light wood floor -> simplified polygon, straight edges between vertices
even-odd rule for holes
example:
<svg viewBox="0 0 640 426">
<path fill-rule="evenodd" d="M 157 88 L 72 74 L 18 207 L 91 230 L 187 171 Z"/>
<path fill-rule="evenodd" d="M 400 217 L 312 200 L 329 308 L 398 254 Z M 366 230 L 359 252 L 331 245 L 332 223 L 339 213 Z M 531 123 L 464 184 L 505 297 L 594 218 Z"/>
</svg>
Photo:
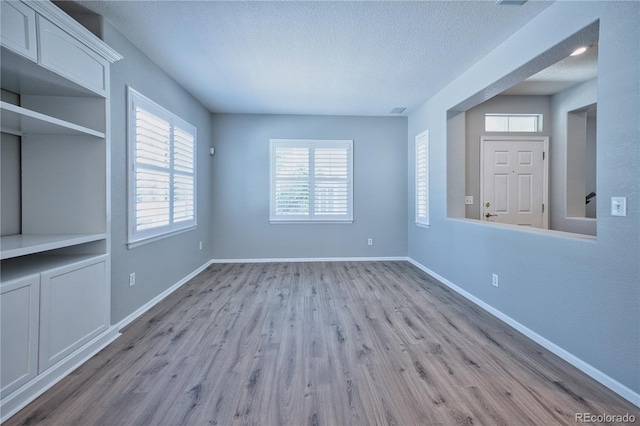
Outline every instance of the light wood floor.
<svg viewBox="0 0 640 426">
<path fill-rule="evenodd" d="M 123 330 L 123 336 L 8 421 L 5 425 L 229 425 L 233 424 L 292 425 L 424 424 L 429 425 L 541 425 L 574 424 L 574 413 L 634 414 L 640 419 L 638 409 L 406 262 L 340 262 L 322 263 L 214 264 Z"/>
</svg>

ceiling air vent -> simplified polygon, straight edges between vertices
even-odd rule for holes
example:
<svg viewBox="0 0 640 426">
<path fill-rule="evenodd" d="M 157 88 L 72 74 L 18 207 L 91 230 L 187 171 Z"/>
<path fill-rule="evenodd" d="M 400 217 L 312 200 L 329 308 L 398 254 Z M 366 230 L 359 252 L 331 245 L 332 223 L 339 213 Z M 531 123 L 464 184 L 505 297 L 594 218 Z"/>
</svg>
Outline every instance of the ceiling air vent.
<svg viewBox="0 0 640 426">
<path fill-rule="evenodd" d="M 496 4 L 501 5 L 513 5 L 520 6 L 526 3 L 528 1 L 526 0 L 498 0 L 496 3 Z"/>
<path fill-rule="evenodd" d="M 403 113 L 406 109 L 406 107 L 395 107 L 389 112 L 392 114 L 399 114 Z"/>
</svg>

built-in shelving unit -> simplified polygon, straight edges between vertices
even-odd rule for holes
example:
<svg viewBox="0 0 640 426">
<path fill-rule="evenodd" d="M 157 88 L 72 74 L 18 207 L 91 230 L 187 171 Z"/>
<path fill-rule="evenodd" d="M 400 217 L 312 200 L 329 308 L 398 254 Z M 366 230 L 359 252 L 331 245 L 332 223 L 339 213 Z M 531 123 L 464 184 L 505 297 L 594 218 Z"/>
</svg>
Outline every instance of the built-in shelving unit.
<svg viewBox="0 0 640 426">
<path fill-rule="evenodd" d="M 3 190 L 9 184 L 12 197 L 0 204 L 12 224 L 8 229 L 18 234 L 0 236 L 0 359 L 0 423 L 5 420 L 114 339 L 119 333 L 110 320 L 110 210 L 109 67 L 121 56 L 49 1 L 10 0 L 0 2 L 2 20 L 13 24 L 0 27 L 1 61 L 0 141 L 10 157 L 3 156 L 3 166 L 11 170 L 11 179 L 3 180 Z"/>
</svg>

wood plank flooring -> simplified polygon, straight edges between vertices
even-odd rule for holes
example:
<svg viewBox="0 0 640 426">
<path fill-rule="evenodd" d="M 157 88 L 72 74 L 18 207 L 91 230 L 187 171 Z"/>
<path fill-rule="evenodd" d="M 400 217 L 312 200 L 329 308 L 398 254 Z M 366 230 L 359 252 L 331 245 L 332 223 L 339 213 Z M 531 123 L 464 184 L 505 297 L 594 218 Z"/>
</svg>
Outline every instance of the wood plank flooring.
<svg viewBox="0 0 640 426">
<path fill-rule="evenodd" d="M 640 423 L 640 410 L 406 262 L 320 262 L 314 263 L 214 264 L 123 330 L 124 335 L 5 423 L 9 425 L 364 425 L 382 424 L 411 425 L 541 425 L 574 424 L 574 413 L 634 414 Z"/>
</svg>

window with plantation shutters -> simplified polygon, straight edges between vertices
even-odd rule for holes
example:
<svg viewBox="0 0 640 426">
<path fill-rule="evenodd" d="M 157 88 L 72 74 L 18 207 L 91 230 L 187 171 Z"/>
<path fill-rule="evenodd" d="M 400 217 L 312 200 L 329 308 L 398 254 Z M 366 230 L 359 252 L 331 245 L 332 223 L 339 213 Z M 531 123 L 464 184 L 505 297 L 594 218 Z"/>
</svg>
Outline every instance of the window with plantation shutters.
<svg viewBox="0 0 640 426">
<path fill-rule="evenodd" d="M 353 218 L 352 156 L 353 140 L 290 140 L 274 139 L 270 141 L 271 159 L 270 169 L 271 179 L 270 204 L 270 222 L 351 222 Z"/>
<path fill-rule="evenodd" d="M 129 221 L 128 240 L 130 244 L 178 231 L 195 227 L 196 223 L 196 185 L 195 178 L 196 128 L 132 89 L 128 87 L 129 117 Z"/>
<path fill-rule="evenodd" d="M 416 208 L 416 218 L 415 220 L 418 225 L 425 226 L 429 226 L 429 165 L 428 142 L 428 130 L 416 136 L 415 142 L 415 171 L 416 181 L 415 190 L 416 198 L 415 202 Z"/>
</svg>

